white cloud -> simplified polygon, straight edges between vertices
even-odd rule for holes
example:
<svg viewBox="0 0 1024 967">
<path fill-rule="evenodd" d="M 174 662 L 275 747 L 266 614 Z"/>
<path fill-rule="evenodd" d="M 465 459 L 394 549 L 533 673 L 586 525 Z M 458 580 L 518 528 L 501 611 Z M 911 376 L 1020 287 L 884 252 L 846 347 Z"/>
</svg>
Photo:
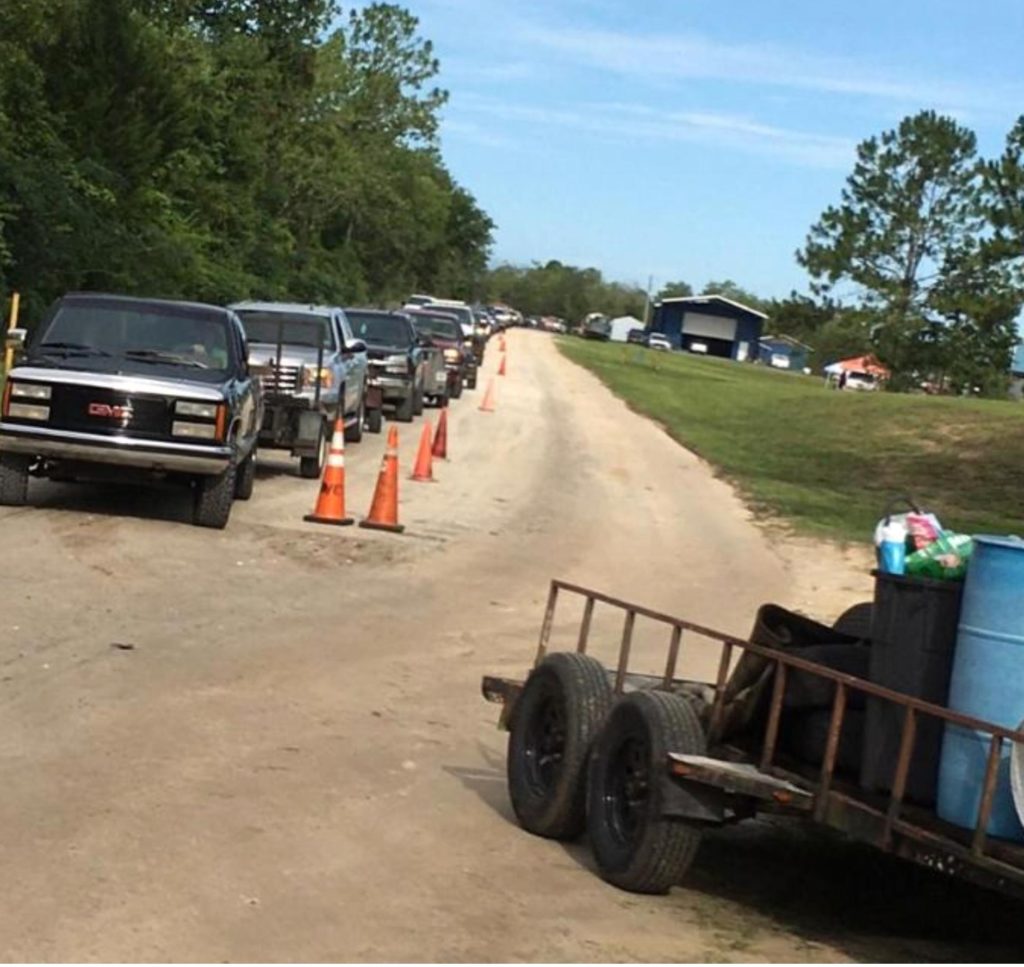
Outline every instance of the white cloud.
<svg viewBox="0 0 1024 967">
<path fill-rule="evenodd" d="M 917 103 L 940 104 L 952 107 L 993 107 L 1021 91 L 974 89 L 970 85 L 939 80 L 904 77 L 846 57 L 817 55 L 772 45 L 722 42 L 694 33 L 659 35 L 627 34 L 599 29 L 583 29 L 521 24 L 519 30 L 521 40 L 581 65 L 642 80 L 671 79 L 711 79 L 840 94 L 850 94 Z"/>
<path fill-rule="evenodd" d="M 845 170 L 850 166 L 855 146 L 852 140 L 763 124 L 749 118 L 716 112 L 687 111 L 683 112 L 661 111 L 645 105 L 626 103 L 599 103 L 554 107 L 515 103 L 477 95 L 460 98 L 457 103 L 461 109 L 488 118 L 488 130 L 493 130 L 499 122 L 525 124 L 543 128 L 578 131 L 606 141 L 620 143 L 639 140 L 651 142 L 683 142 L 722 146 L 753 153 L 778 157 L 796 164 Z"/>
</svg>

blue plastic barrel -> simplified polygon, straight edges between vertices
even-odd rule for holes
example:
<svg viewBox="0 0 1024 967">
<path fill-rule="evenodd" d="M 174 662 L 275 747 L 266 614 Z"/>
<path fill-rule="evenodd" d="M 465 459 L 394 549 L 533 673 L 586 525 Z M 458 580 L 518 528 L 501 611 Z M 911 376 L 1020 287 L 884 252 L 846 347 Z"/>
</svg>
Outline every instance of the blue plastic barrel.
<svg viewBox="0 0 1024 967">
<path fill-rule="evenodd" d="M 965 585 L 950 687 L 949 708 L 1015 730 L 1024 718 L 1024 539 L 981 536 L 974 538 L 975 545 Z M 939 772 L 937 811 L 941 818 L 968 829 L 976 826 L 991 736 L 947 723 L 945 730 Z M 987 833 L 1000 838 L 1024 841 L 1024 830 L 1013 803 L 1009 774 L 1011 747 L 1004 741 L 997 788 Z"/>
</svg>

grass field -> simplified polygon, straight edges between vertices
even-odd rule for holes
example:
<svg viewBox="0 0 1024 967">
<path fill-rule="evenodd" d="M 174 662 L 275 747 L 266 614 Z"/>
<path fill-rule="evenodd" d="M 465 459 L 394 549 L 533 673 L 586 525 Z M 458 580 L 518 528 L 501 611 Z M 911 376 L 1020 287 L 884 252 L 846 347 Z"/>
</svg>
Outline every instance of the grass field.
<svg viewBox="0 0 1024 967">
<path fill-rule="evenodd" d="M 638 347 L 559 337 L 559 347 L 567 357 L 591 370 L 636 411 L 659 421 L 674 438 L 712 464 L 720 474 L 735 484 L 758 515 L 785 520 L 797 530 L 845 540 L 867 541 L 891 496 L 910 493 L 920 505 L 937 513 L 946 527 L 968 533 L 1024 533 L 1024 405 L 1008 402 L 825 390 L 820 379 L 691 355 L 655 353 Z"/>
</svg>

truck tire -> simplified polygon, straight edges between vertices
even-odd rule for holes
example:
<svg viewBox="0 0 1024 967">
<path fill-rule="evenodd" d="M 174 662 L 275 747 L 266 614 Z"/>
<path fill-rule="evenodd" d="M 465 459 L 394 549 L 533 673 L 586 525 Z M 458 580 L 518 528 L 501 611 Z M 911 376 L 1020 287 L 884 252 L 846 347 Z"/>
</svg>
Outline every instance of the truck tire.
<svg viewBox="0 0 1024 967">
<path fill-rule="evenodd" d="M 236 491 L 237 469 L 233 463 L 228 469 L 216 476 L 208 476 L 200 478 L 195 485 L 193 512 L 193 523 L 197 526 L 218 529 L 223 529 L 228 523 Z"/>
<path fill-rule="evenodd" d="M 635 893 L 663 893 L 680 881 L 694 859 L 702 835 L 699 825 L 662 815 L 662 798 L 669 752 L 704 754 L 705 738 L 696 712 L 688 699 L 665 692 L 645 690 L 633 693 L 616 704 L 594 744 L 588 770 L 587 793 L 587 829 L 600 875 L 609 883 Z"/>
<path fill-rule="evenodd" d="M 250 453 L 241 463 L 236 474 L 235 495 L 236 499 L 246 501 L 250 499 L 253 494 L 256 468 L 256 451 L 255 446 Z"/>
<path fill-rule="evenodd" d="M 378 434 L 382 431 L 383 425 L 383 413 L 381 407 L 376 407 L 366 411 L 366 427 L 367 431 L 374 434 Z"/>
<path fill-rule="evenodd" d="M 15 454 L 6 454 L 0 454 L 0 505 L 7 506 L 24 506 L 27 500 L 29 458 Z"/>
<path fill-rule="evenodd" d="M 423 414 L 425 402 L 425 394 L 423 388 L 419 387 L 420 388 L 414 388 L 413 397 L 413 416 L 419 416 Z"/>
<path fill-rule="evenodd" d="M 415 407 L 414 392 L 412 392 L 396 406 L 394 414 L 396 420 L 402 422 L 411 422 L 415 414 Z"/>
<path fill-rule="evenodd" d="M 326 461 L 330 437 L 330 432 L 325 421 L 320 430 L 317 447 L 317 452 L 315 456 L 305 456 L 300 458 L 300 476 L 305 479 L 319 479 Z"/>
<path fill-rule="evenodd" d="M 550 654 L 531 673 L 512 713 L 507 758 L 507 777 L 510 799 L 520 825 L 530 833 L 554 839 L 571 839 L 581 835 L 585 825 L 585 776 L 591 744 L 612 705 L 612 691 L 604 668 L 592 658 L 575 653 L 559 652 Z"/>
<path fill-rule="evenodd" d="M 365 418 L 365 386 L 360 395 L 360 400 L 356 415 L 356 419 L 352 424 L 345 427 L 344 436 L 345 443 L 359 443 L 362 441 Z"/>
<path fill-rule="evenodd" d="M 449 390 L 449 399 L 458 399 L 462 396 L 463 384 L 462 378 L 460 375 L 457 380 L 453 382 Z"/>
</svg>

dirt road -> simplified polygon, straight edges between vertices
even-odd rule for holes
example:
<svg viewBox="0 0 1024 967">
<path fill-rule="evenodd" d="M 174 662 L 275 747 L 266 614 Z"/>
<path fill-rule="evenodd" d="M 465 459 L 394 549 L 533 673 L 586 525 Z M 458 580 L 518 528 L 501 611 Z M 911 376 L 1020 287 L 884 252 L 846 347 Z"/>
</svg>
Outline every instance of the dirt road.
<svg viewBox="0 0 1024 967">
<path fill-rule="evenodd" d="M 185 495 L 34 483 L 30 508 L 0 514 L 4 559 L 0 621 L 0 862 L 6 885 L 0 912 L 0 957 L 19 960 L 703 960 L 982 959 L 1012 948 L 1021 910 L 847 845 L 764 824 L 722 832 L 707 842 L 687 886 L 662 899 L 615 892 L 591 873 L 586 849 L 531 838 L 512 823 L 504 786 L 504 738 L 478 692 L 481 673 L 526 670 L 551 575 L 577 580 L 739 633 L 747 633 L 755 607 L 768 599 L 830 617 L 865 594 L 868 579 L 839 552 L 806 543 L 771 543 L 726 487 L 653 425 L 628 412 L 590 376 L 563 360 L 543 333 L 509 335 L 509 374 L 498 383 L 497 412 L 479 413 L 474 393 L 452 406 L 451 461 L 437 467 L 435 485 L 402 482 L 403 537 L 302 524 L 317 491 L 285 460 L 263 460 L 254 501 L 239 505 L 223 534 L 191 528 Z M 351 511 L 368 507 L 383 440 L 369 438 L 347 454 Z M 407 428 L 401 441 L 404 473 L 411 465 L 417 429 Z M 597 640 L 612 646 L 617 630 L 597 622 Z"/>
</svg>

